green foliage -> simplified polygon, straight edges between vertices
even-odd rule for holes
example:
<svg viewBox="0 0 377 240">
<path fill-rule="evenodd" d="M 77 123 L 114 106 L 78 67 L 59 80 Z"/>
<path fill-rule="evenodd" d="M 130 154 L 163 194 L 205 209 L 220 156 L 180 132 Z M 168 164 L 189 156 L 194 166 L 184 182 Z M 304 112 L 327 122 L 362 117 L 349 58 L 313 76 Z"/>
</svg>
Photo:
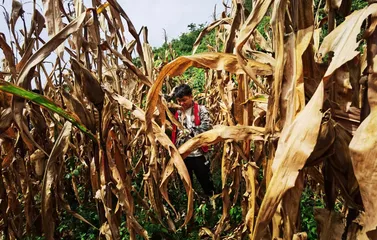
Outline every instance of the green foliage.
<svg viewBox="0 0 377 240">
<path fill-rule="evenodd" d="M 245 4 L 244 5 L 247 12 L 250 13 L 252 10 L 252 0 L 245 0 Z"/>
<path fill-rule="evenodd" d="M 189 68 L 181 77 L 181 81 L 182 81 L 191 85 L 194 90 L 194 95 L 196 91 L 196 93 L 200 93 L 204 91 L 205 79 L 205 72 L 203 69 L 195 68 Z"/>
<path fill-rule="evenodd" d="M 358 10 L 363 8 L 367 6 L 368 4 L 368 2 L 364 0 L 353 0 L 352 3 L 351 7 L 351 11 Z"/>
<path fill-rule="evenodd" d="M 63 211 L 60 217 L 60 223 L 56 229 L 60 234 L 61 239 L 69 239 L 86 240 L 97 239 L 99 232 L 97 229 L 95 229 L 89 225 L 74 217 L 70 214 L 65 211 Z M 93 223 L 98 226 L 98 216 L 96 211 L 96 207 L 94 202 L 86 202 L 85 204 L 77 206 L 71 206 L 73 211 L 75 211 L 89 221 Z"/>
<path fill-rule="evenodd" d="M 207 204 L 205 203 L 203 204 L 202 204 L 197 208 L 196 208 L 195 212 L 195 216 L 194 221 L 199 225 L 204 225 L 206 222 L 207 217 L 208 219 L 208 213 L 209 213 Z"/>
<path fill-rule="evenodd" d="M 177 54 L 179 56 L 191 54 L 195 41 L 200 33 L 204 27 L 204 26 L 205 25 L 201 24 L 197 28 L 196 24 L 190 24 L 189 26 L 188 24 L 189 32 L 185 33 L 184 33 L 177 39 L 173 39 L 171 42 L 173 48 Z"/>
<path fill-rule="evenodd" d="M 301 221 L 302 231 L 307 232 L 308 236 L 308 239 L 318 239 L 317 230 L 317 224 L 314 218 L 314 208 L 324 208 L 324 203 L 320 197 L 315 193 L 314 193 L 310 187 L 306 187 L 303 192 L 301 197 L 300 204 L 300 215 Z"/>
<path fill-rule="evenodd" d="M 172 48 L 177 56 L 191 55 L 193 48 L 195 42 L 200 33 L 204 28 L 206 24 L 201 24 L 197 25 L 193 23 L 188 25 L 188 32 L 183 33 L 176 39 L 172 39 L 170 43 Z M 206 35 L 202 40 L 199 46 L 197 51 L 198 53 L 202 52 L 207 51 L 207 45 L 215 45 L 215 39 L 214 30 L 212 32 Z M 161 47 L 155 48 L 153 50 L 155 60 L 160 59 L 165 59 L 165 53 L 169 48 L 169 43 L 164 43 Z M 170 55 L 170 60 L 172 60 Z"/>
<path fill-rule="evenodd" d="M 21 239 L 25 240 L 43 240 L 46 238 L 39 236 L 35 236 L 31 234 L 31 235 Z M 1 239 L 5 240 L 5 236 L 4 238 Z"/>
<path fill-rule="evenodd" d="M 238 205 L 234 205 L 236 206 L 232 206 L 230 210 L 230 219 L 231 223 L 236 224 L 237 224 L 241 223 L 242 219 L 242 208 Z"/>
<path fill-rule="evenodd" d="M 188 25 L 188 32 L 181 34 L 177 39 L 173 39 L 170 43 L 174 53 L 174 56 L 171 56 L 168 43 L 164 43 L 161 47 L 153 49 L 155 64 L 158 65 L 165 60 L 170 61 L 177 57 L 181 56 L 190 55 L 192 54 L 193 46 L 196 40 L 200 33 L 204 28 L 206 24 L 196 24 L 192 23 Z M 177 82 L 182 83 L 187 83 L 192 86 L 195 92 L 204 92 L 205 76 L 205 72 L 203 69 L 195 68 L 190 68 L 181 76 L 175 78 Z M 215 46 L 215 32 L 214 30 L 209 33 L 205 35 L 197 49 L 196 53 L 199 53 L 208 51 L 207 45 Z"/>
<path fill-rule="evenodd" d="M 263 36 L 264 37 L 266 38 L 267 36 L 266 31 L 265 33 L 266 25 L 267 25 L 271 24 L 270 23 L 271 17 L 267 15 L 265 15 L 262 19 L 260 23 L 258 24 L 257 29 Z"/>
</svg>

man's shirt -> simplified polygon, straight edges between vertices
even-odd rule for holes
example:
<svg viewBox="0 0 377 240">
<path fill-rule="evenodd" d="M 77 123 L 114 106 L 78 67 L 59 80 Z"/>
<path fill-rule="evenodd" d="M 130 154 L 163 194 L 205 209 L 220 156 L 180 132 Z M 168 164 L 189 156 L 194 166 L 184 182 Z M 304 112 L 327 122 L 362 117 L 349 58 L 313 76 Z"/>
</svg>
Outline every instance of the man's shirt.
<svg viewBox="0 0 377 240">
<path fill-rule="evenodd" d="M 199 104 L 199 111 L 200 125 L 198 126 L 195 125 L 195 119 L 194 112 L 192 107 L 183 112 L 183 111 L 178 110 L 178 121 L 182 124 L 185 129 L 185 131 L 180 130 L 182 129 L 177 129 L 177 147 L 181 146 L 184 143 L 193 137 L 208 130 L 212 128 L 212 125 L 209 113 L 205 106 Z M 201 149 L 197 149 L 190 153 L 188 157 L 196 157 L 204 155 Z"/>
</svg>

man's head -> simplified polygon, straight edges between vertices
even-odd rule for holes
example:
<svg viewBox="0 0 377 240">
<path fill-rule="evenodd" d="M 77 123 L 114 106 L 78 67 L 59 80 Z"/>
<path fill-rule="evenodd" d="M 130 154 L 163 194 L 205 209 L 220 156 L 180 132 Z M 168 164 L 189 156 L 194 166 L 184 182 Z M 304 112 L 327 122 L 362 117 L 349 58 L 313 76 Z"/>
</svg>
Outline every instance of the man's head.
<svg viewBox="0 0 377 240">
<path fill-rule="evenodd" d="M 189 109 L 193 104 L 193 101 L 192 90 L 189 85 L 185 84 L 182 84 L 177 87 L 176 88 L 174 92 L 174 97 L 175 97 L 178 104 L 185 110 Z"/>
</svg>

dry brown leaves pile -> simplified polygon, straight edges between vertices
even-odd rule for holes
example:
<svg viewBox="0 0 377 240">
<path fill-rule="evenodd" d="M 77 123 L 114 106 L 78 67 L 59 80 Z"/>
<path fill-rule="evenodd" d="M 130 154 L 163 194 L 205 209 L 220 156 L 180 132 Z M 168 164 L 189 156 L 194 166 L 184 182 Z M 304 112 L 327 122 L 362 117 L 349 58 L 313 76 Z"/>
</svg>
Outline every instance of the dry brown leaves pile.
<svg viewBox="0 0 377 240">
<path fill-rule="evenodd" d="M 0 34 L 0 46 L 5 57 L 0 75 L 2 83 L 9 82 L 30 91 L 33 85 L 43 95 L 62 107 L 95 135 L 94 140 L 60 116 L 21 97 L 0 92 L 0 229 L 8 239 L 18 239 L 31 234 L 44 234 L 46 239 L 55 239 L 59 215 L 63 210 L 98 229 L 102 238 L 120 239 L 120 223 L 123 215 L 131 240 L 139 235 L 146 239 L 151 237 L 139 222 L 137 209 L 145 209 L 151 222 L 162 225 L 173 232 L 189 223 L 194 211 L 194 191 L 183 159 L 194 149 L 204 145 L 213 145 L 222 150 L 214 156 L 213 164 L 221 165 L 223 214 L 217 225 L 202 229 L 202 235 L 218 239 L 223 236 L 228 239 L 248 236 L 252 239 L 307 239 L 307 234 L 301 233 L 299 207 L 300 197 L 305 186 L 318 186 L 325 195 L 326 209 L 315 210 L 320 239 L 377 239 L 377 168 L 375 162 L 377 139 L 377 82 L 377 30 L 377 4 L 370 3 L 368 7 L 351 13 L 341 24 L 336 25 L 334 15 L 350 13 L 351 0 L 326 1 L 327 19 L 318 19 L 317 0 L 253 0 L 251 14 L 245 10 L 244 1 L 231 1 L 220 18 L 204 29 L 193 46 L 195 53 L 203 37 L 211 31 L 216 31 L 216 43 L 211 52 L 183 56 L 157 66 L 143 27 L 139 33 L 117 0 L 93 1 L 93 8 L 85 8 L 82 1 L 43 0 L 43 15 L 34 6 L 31 24 L 25 22 L 21 1 L 13 0 L 9 21 L 11 36 Z M 173 77 L 180 75 L 190 67 L 207 69 L 205 83 L 205 102 L 217 127 L 194 138 L 177 149 L 166 133 L 171 127 L 173 118 L 162 92 L 163 86 L 170 91 L 174 84 Z M 70 194 L 80 204 L 95 201 L 99 218 L 99 225 L 90 222 L 72 210 L 66 198 Z M 168 188 L 180 188 L 179 181 L 183 183 L 187 198 L 187 209 L 177 209 L 169 197 Z M 243 219 L 235 226 L 229 224 L 229 209 L 241 201 Z M 262 34 L 257 28 L 266 16 L 271 19 Z M 142 66 L 135 66 L 131 57 L 135 50 Z M 81 170 L 67 182 L 63 176 L 77 169 Z M 335 201 L 342 202 L 341 213 L 335 212 Z M 329 35 L 320 37 L 325 21 Z M 128 42 L 124 22 L 134 40 Z M 49 40 L 45 41 L 39 35 L 47 30 Z M 79 195 L 78 186 L 84 186 L 84 197 Z M 262 178 L 258 177 L 258 169 L 263 169 Z"/>
</svg>

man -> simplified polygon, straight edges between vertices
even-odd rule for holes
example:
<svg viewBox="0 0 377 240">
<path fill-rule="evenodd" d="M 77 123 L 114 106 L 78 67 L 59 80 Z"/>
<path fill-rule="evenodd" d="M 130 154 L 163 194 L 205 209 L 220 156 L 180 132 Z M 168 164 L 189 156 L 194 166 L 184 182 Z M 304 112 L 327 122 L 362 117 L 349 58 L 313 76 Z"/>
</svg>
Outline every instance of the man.
<svg viewBox="0 0 377 240">
<path fill-rule="evenodd" d="M 212 128 L 209 114 L 205 106 L 199 104 L 193 101 L 192 90 L 188 84 L 182 84 L 174 89 L 174 96 L 177 102 L 183 109 L 176 112 L 175 117 L 183 126 L 185 130 L 178 129 L 174 125 L 172 136 L 172 140 L 176 145 L 178 147 L 191 138 Z M 208 196 L 212 196 L 214 193 L 214 186 L 211 178 L 209 164 L 204 155 L 208 152 L 208 147 L 202 147 L 201 149 L 197 149 L 190 153 L 188 157 L 184 159 L 188 171 L 192 182 L 193 179 L 193 174 L 194 172 L 204 192 Z"/>
</svg>

